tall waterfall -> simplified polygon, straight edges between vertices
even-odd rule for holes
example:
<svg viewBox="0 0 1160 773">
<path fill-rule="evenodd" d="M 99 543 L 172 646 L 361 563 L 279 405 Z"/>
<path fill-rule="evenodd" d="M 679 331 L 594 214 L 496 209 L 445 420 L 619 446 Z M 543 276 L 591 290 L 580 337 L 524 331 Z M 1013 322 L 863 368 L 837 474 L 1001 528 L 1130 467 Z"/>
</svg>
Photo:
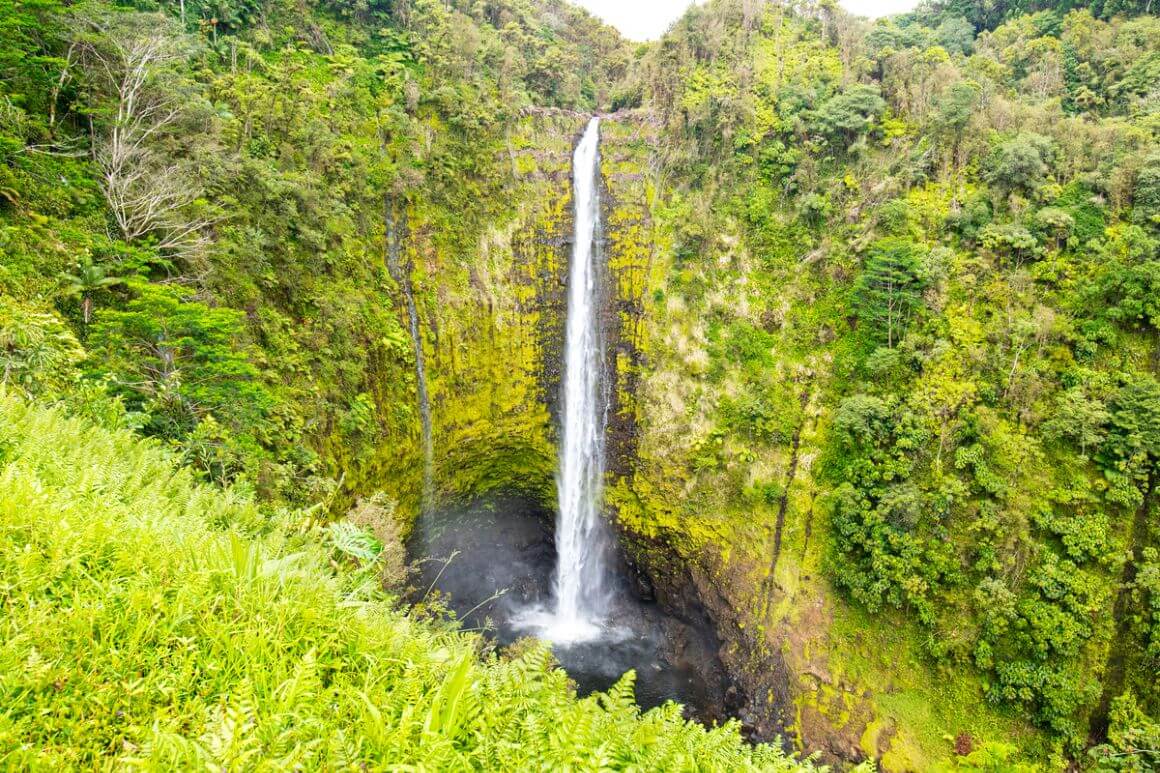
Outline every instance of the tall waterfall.
<svg viewBox="0 0 1160 773">
<path fill-rule="evenodd" d="M 597 316 L 600 303 L 597 264 L 600 258 L 599 119 L 591 119 L 573 155 L 574 237 L 569 271 L 563 393 L 562 438 L 557 479 L 559 513 L 556 534 L 558 561 L 555 580 L 556 610 L 548 637 L 561 641 L 589 638 L 599 633 L 599 625 L 607 615 L 609 596 L 606 580 L 607 531 L 601 517 L 604 464 L 604 434 L 608 402 L 604 363 L 603 338 Z"/>
</svg>

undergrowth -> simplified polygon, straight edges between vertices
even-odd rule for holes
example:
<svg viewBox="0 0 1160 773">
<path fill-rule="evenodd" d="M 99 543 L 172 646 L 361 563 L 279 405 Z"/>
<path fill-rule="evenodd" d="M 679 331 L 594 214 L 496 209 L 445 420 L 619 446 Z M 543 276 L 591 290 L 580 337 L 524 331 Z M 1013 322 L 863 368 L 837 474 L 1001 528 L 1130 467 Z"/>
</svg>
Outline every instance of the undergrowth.
<svg viewBox="0 0 1160 773">
<path fill-rule="evenodd" d="M 378 542 L 352 525 L 318 527 L 301 511 L 261 509 L 244 492 L 201 485 L 165 451 L 124 431 L 113 432 L 0 393 L 0 768 L 296 769 L 517 770 L 810 770 L 809 764 L 786 758 L 777 747 L 745 745 L 735 724 L 709 729 L 682 719 L 680 706 L 671 704 L 643 713 L 635 706 L 631 673 L 607 693 L 580 699 L 544 646 L 509 659 L 481 652 L 480 639 L 411 619 L 381 590 Z"/>
</svg>

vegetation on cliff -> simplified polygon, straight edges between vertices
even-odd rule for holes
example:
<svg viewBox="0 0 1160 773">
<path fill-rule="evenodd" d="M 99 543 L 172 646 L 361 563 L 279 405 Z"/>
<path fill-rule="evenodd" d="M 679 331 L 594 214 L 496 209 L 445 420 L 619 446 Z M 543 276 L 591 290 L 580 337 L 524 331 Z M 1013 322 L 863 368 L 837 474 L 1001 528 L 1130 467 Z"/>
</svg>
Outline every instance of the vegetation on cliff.
<svg viewBox="0 0 1160 773">
<path fill-rule="evenodd" d="M 221 483 L 245 478 L 266 497 L 303 504 L 329 495 L 339 477 L 384 446 L 414 457 L 416 426 L 411 342 L 398 312 L 401 291 L 387 264 L 388 224 L 405 216 L 411 240 L 405 268 L 418 271 L 428 259 L 437 282 L 416 276 L 421 303 L 436 305 L 485 275 L 476 248 L 520 213 L 514 178 L 537 170 L 524 156 L 531 128 L 522 111 L 534 105 L 592 108 L 625 66 L 624 46 L 615 33 L 570 5 L 514 3 L 488 10 L 426 2 L 394 4 L 184 3 L 159 7 L 24 2 L 2 6 L 0 170 L 3 263 L 0 282 L 15 337 L 39 343 L 7 347 L 6 380 L 40 389 L 39 359 L 53 359 L 49 386 L 91 402 L 101 393 L 121 402 L 126 423 L 177 446 L 187 461 Z M 86 355 L 52 333 L 63 323 Z"/>
<path fill-rule="evenodd" d="M 1160 601 L 1155 584 L 1160 533 L 1157 497 L 1160 339 L 1154 309 L 1160 260 L 1160 219 L 1155 192 L 1160 127 L 1156 89 L 1160 20 L 1133 7 L 997 7 L 983 14 L 975 6 L 941 3 L 868 25 L 823 4 L 796 12 L 776 4 L 717 2 L 693 10 L 633 69 L 632 88 L 666 125 L 660 146 L 673 190 L 659 211 L 673 244 L 666 282 L 658 288 L 641 420 L 642 479 L 625 500 L 634 527 L 656 532 L 731 588 L 734 604 L 771 610 L 754 621 L 773 630 L 767 647 L 781 649 L 789 626 L 812 604 L 807 575 L 819 568 L 857 608 L 906 620 L 932 669 L 978 697 L 939 720 L 970 724 L 991 707 L 1032 718 L 1066 757 L 1108 737 L 1118 700 L 1155 733 Z M 1146 745 L 1129 745 L 1130 766 L 1153 764 Z"/>
</svg>

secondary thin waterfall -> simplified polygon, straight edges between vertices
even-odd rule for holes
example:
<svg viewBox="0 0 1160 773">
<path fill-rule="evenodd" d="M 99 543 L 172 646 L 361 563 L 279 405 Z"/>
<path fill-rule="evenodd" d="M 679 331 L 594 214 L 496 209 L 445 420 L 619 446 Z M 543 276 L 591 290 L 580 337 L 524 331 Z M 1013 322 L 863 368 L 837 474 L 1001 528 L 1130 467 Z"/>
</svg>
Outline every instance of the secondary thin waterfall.
<svg viewBox="0 0 1160 773">
<path fill-rule="evenodd" d="M 388 201 L 386 207 L 386 232 L 388 252 L 388 273 L 401 287 L 408 316 L 408 327 L 415 353 L 415 371 L 417 386 L 417 397 L 421 426 L 421 437 L 423 456 L 423 485 L 421 496 L 420 508 L 424 513 L 434 502 L 434 453 L 431 412 L 426 377 L 425 360 L 418 313 L 411 282 L 409 266 L 402 264 L 402 243 L 407 221 L 404 209 L 396 222 L 392 202 Z"/>
<path fill-rule="evenodd" d="M 599 298 L 597 263 L 600 257 L 599 118 L 591 119 L 573 155 L 574 237 L 569 273 L 564 372 L 561 451 L 557 481 L 559 513 L 556 534 L 558 558 L 555 583 L 556 603 L 553 639 L 585 638 L 598 632 L 598 624 L 606 618 L 609 596 L 606 584 L 607 531 L 601 517 L 604 464 L 604 434 L 608 404 L 604 368 L 603 339 L 597 317 Z"/>
</svg>

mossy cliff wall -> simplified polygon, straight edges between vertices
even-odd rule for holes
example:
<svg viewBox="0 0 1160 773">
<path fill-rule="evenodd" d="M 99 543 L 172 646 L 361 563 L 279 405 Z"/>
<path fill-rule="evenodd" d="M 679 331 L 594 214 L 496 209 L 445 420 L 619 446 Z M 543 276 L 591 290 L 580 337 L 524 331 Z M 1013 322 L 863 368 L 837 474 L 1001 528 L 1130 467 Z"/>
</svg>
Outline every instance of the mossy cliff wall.
<svg viewBox="0 0 1160 773">
<path fill-rule="evenodd" d="M 604 122 L 602 164 L 606 188 L 605 229 L 608 266 L 617 293 L 607 319 L 616 387 L 610 419 L 609 502 L 629 558 L 654 587 L 658 601 L 687 618 L 708 618 L 722 643 L 720 656 L 739 688 L 732 708 L 757 738 L 784 737 L 798 749 L 838 765 L 871 757 L 892 771 L 925 769 L 952 752 L 946 735 L 1034 745 L 1038 737 L 1023 719 L 1001 715 L 985 702 L 981 685 L 966 678 L 943 679 L 921 654 L 921 645 L 886 613 L 875 618 L 848 605 L 831 587 L 824 569 L 830 540 L 826 485 L 813 476 L 832 416 L 832 332 L 826 327 L 825 290 L 809 272 L 799 270 L 804 241 L 791 228 L 779 237 L 777 253 L 788 256 L 784 263 L 750 253 L 742 225 L 711 206 L 719 192 L 687 190 L 664 179 L 656 126 L 646 113 L 614 115 Z"/>
<path fill-rule="evenodd" d="M 679 258 L 695 207 L 661 178 L 656 125 L 647 113 L 607 115 L 602 122 L 601 159 L 606 292 L 603 316 L 613 388 L 610 414 L 608 500 L 629 561 L 664 606 L 682 617 L 712 624 L 722 644 L 720 655 L 739 688 L 732 707 L 757 737 L 785 736 L 803 751 L 820 751 L 831 763 L 875 756 L 891 771 L 921 768 L 942 742 L 942 730 L 960 720 L 955 705 L 970 706 L 974 738 L 1017 736 L 1024 728 L 980 709 L 974 693 L 932 689 L 911 643 L 889 626 L 856 619 L 823 578 L 827 520 L 818 510 L 820 491 L 811 474 L 828 418 L 824 398 L 828 363 L 785 318 L 786 303 L 809 308 L 817 290 L 791 273 L 767 275 L 731 227 L 703 236 L 709 259 L 686 265 Z M 570 156 L 589 116 L 544 110 L 516 122 L 497 153 L 507 170 L 499 216 L 484 229 L 472 254 L 453 259 L 440 247 L 438 224 L 419 208 L 409 208 L 403 250 L 419 318 L 430 392 L 437 496 L 468 497 L 491 489 L 520 490 L 553 504 L 555 442 L 572 220 Z M 736 375 L 741 366 L 713 370 L 719 328 L 738 324 L 766 332 L 773 353 L 772 378 L 761 378 L 758 391 L 779 407 L 778 425 L 763 441 L 722 430 L 721 407 L 755 389 Z M 420 424 L 412 407 L 375 451 L 347 464 L 347 485 L 354 490 L 383 489 L 397 501 L 404 520 L 418 513 L 424 471 Z M 414 359 L 383 369 L 395 378 L 375 398 L 381 406 L 416 405 Z M 395 314 L 405 319 L 403 287 L 397 287 Z"/>
<path fill-rule="evenodd" d="M 720 655 L 739 689 L 734 709 L 756 735 L 768 739 L 784 731 L 781 708 L 789 704 L 788 681 L 780 653 L 762 646 L 751 612 L 760 595 L 744 592 L 754 586 L 743 573 L 740 589 L 731 587 L 739 572 L 732 563 L 734 535 L 717 527 L 725 520 L 718 513 L 732 502 L 729 490 L 719 490 L 719 503 L 702 510 L 703 494 L 690 486 L 691 452 L 687 442 L 696 432 L 670 433 L 669 414 L 685 415 L 702 397 L 683 389 L 685 362 L 671 359 L 667 339 L 672 334 L 666 285 L 674 267 L 673 215 L 657 155 L 658 125 L 647 113 L 627 113 L 604 121 L 602 168 L 607 193 L 604 217 L 608 266 L 617 294 L 609 319 L 611 368 L 616 380 L 609 426 L 609 501 L 630 560 L 647 579 L 660 603 L 679 616 L 713 625 L 722 644 Z M 735 520 L 746 523 L 755 514 L 749 513 Z"/>
<path fill-rule="evenodd" d="M 585 115 L 563 111 L 538 111 L 515 121 L 496 149 L 496 165 L 503 178 L 480 208 L 500 214 L 488 220 L 470 254 L 454 256 L 444 246 L 440 221 L 415 204 L 398 205 L 402 261 L 415 300 L 425 360 L 432 426 L 435 498 L 440 499 L 467 497 L 495 489 L 520 491 L 553 502 L 555 459 L 553 409 L 558 391 L 572 217 L 570 167 L 572 148 L 586 121 Z M 403 384 L 384 384 L 376 401 L 381 409 L 404 413 L 398 427 L 369 454 L 346 463 L 347 485 L 354 490 L 382 489 L 398 503 L 400 517 L 409 522 L 419 511 L 423 485 L 423 438 L 417 408 L 417 376 L 412 353 L 404 365 L 388 372 Z M 405 322 L 405 282 L 398 282 L 393 294 L 398 318 Z"/>
<path fill-rule="evenodd" d="M 536 110 L 513 125 L 498 153 L 508 176 L 502 187 L 504 215 L 485 228 L 472 255 L 457 260 L 440 249 L 438 227 L 413 206 L 392 214 L 400 231 L 401 259 L 418 310 L 431 412 L 436 497 L 449 499 L 471 496 L 493 489 L 520 490 L 554 504 L 555 447 L 573 220 L 571 154 L 590 116 L 563 110 Z M 648 287 L 655 285 L 657 243 L 651 212 L 656 186 L 647 176 L 654 131 L 642 115 L 611 116 L 602 122 L 602 196 L 607 273 L 602 278 L 606 291 L 602 319 L 608 342 L 608 368 L 615 386 L 610 414 L 610 461 L 619 475 L 629 473 L 636 452 L 635 393 L 641 367 L 639 342 Z M 350 460 L 344 470 L 352 490 L 384 489 L 397 501 L 405 520 L 417 514 L 422 490 L 423 452 L 414 364 L 412 355 L 390 373 L 403 383 L 383 384 L 376 400 L 384 408 L 406 403 L 401 429 L 383 441 L 372 455 Z M 406 326 L 405 280 L 395 288 L 395 315 Z"/>
</svg>

